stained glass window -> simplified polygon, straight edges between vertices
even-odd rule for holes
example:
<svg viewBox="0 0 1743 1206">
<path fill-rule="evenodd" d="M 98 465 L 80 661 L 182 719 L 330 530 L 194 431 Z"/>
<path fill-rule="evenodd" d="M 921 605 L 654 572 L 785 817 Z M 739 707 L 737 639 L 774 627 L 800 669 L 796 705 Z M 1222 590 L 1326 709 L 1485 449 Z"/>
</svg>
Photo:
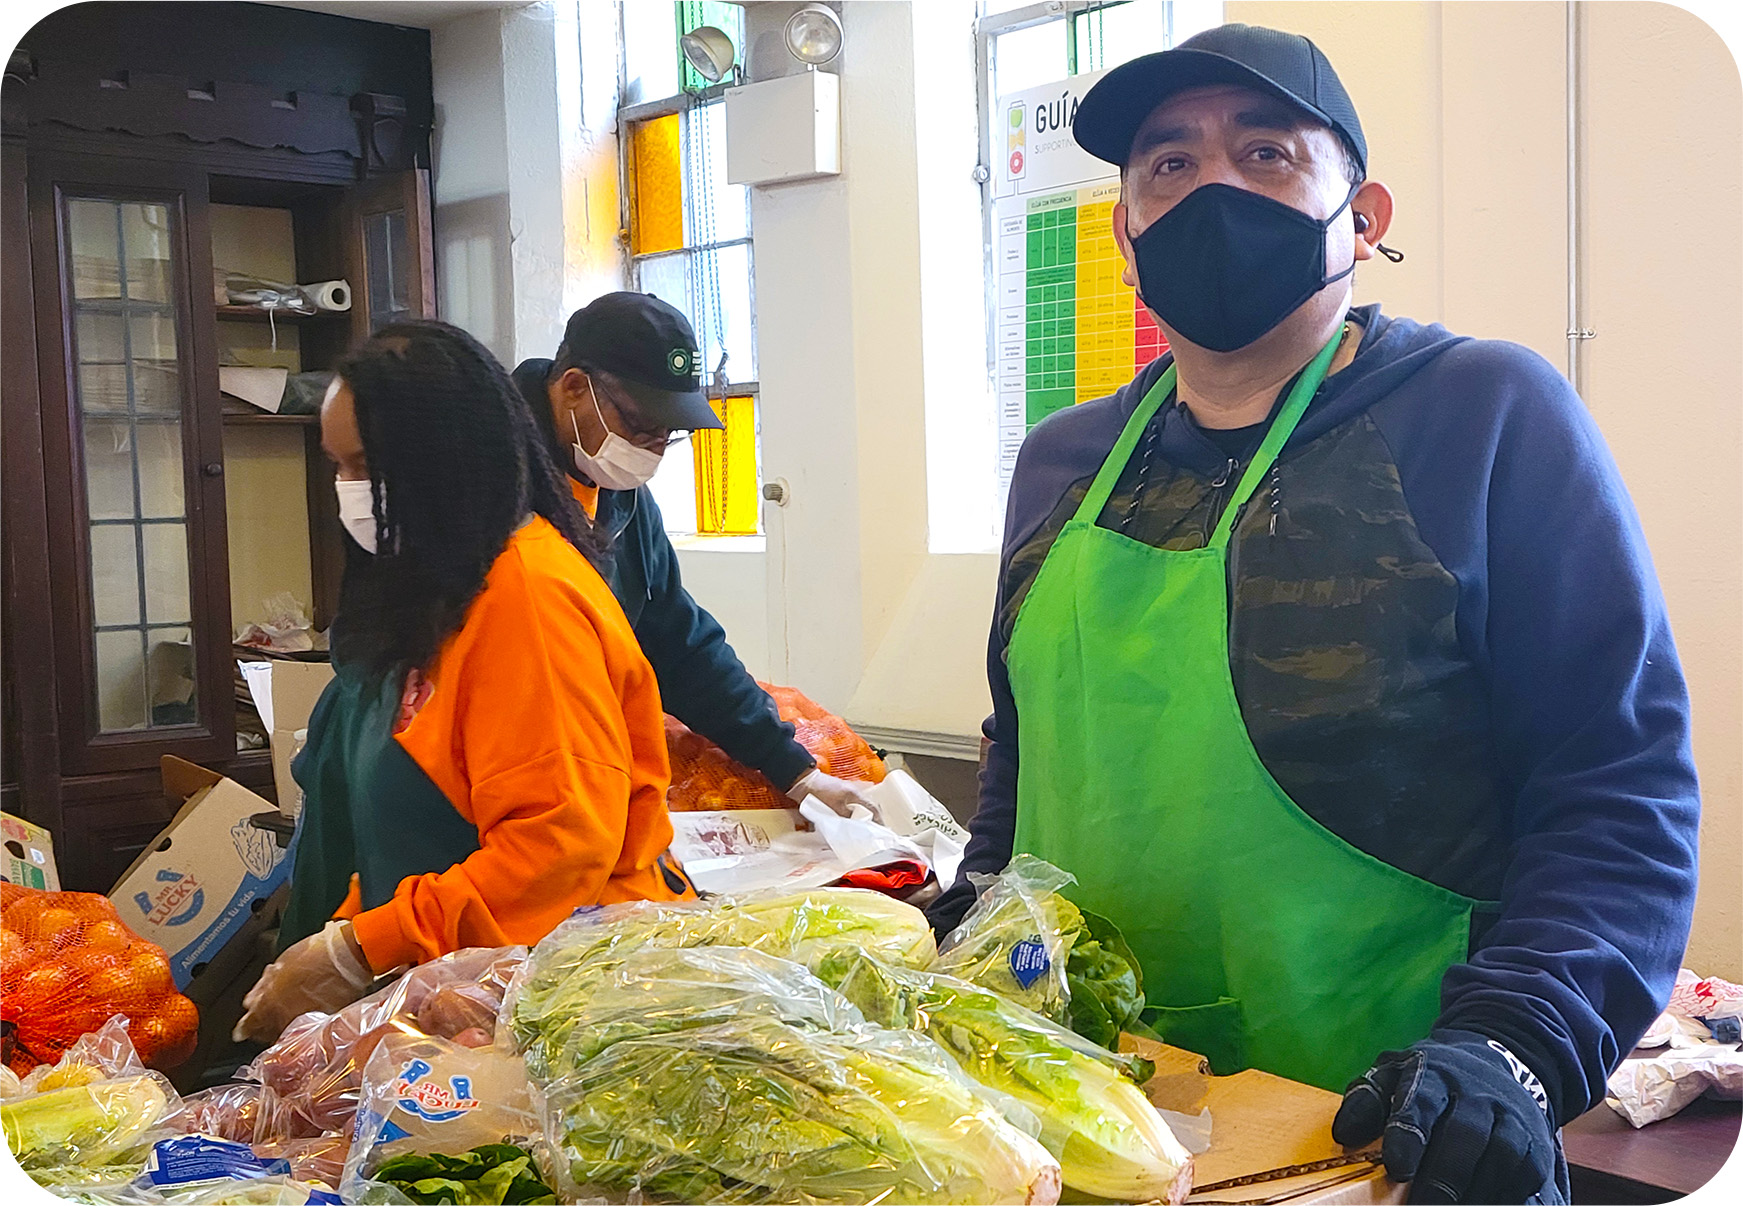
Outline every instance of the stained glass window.
<svg viewBox="0 0 1743 1206">
<path fill-rule="evenodd" d="M 711 85 L 683 62 L 677 39 L 684 33 L 707 24 L 722 29 L 743 55 L 743 9 L 737 4 L 687 0 L 669 6 L 631 2 L 624 4 L 625 102 L 633 108 L 624 125 L 630 247 L 634 287 L 664 299 L 690 318 L 703 356 L 704 382 L 729 429 L 693 440 L 689 465 L 668 464 L 653 485 L 672 529 L 709 534 L 755 534 L 760 515 L 757 439 L 755 311 L 749 189 L 726 181 L 725 117 L 720 85 Z M 688 496 L 676 507 L 670 495 L 676 488 L 695 495 L 693 529 Z M 648 91 L 669 80 L 670 96 Z M 687 470 L 694 482 L 679 484 Z"/>
</svg>

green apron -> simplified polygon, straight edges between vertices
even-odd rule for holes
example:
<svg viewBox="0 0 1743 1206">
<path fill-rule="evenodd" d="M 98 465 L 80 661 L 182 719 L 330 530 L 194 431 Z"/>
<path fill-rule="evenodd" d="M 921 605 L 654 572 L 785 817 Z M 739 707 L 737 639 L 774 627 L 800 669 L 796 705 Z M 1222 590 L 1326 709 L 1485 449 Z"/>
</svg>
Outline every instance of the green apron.
<svg viewBox="0 0 1743 1206">
<path fill-rule="evenodd" d="M 335 673 L 310 716 L 307 743 L 291 764 L 293 775 L 305 795 L 299 820 L 290 898 L 280 927 L 280 950 L 321 929 L 347 896 L 353 872 L 358 875 L 363 909 L 385 905 L 406 877 L 447 870 L 478 850 L 478 833 L 392 735 L 402 698 L 399 675 L 374 686 L 336 663 Z"/>
<path fill-rule="evenodd" d="M 1442 973 L 1467 955 L 1473 901 L 1392 867 L 1348 844 L 1305 814 L 1274 780 L 1253 749 L 1233 687 L 1229 664 L 1227 554 L 1234 525 L 1322 383 L 1339 340 L 1334 338 L 1305 370 L 1247 469 L 1204 549 L 1164 551 L 1095 524 L 1148 421 L 1174 391 L 1172 365 L 1137 407 L 1077 511 L 1056 539 L 1017 617 L 1006 657 L 1019 720 L 1016 850 L 1042 857 L 1077 875 L 1074 899 L 1118 923 L 1143 966 L 1151 1025 L 1169 1042 L 1206 1055 L 1219 1075 L 1252 1066 L 1340 1093 L 1381 1052 L 1423 1039 L 1437 1016 Z"/>
</svg>

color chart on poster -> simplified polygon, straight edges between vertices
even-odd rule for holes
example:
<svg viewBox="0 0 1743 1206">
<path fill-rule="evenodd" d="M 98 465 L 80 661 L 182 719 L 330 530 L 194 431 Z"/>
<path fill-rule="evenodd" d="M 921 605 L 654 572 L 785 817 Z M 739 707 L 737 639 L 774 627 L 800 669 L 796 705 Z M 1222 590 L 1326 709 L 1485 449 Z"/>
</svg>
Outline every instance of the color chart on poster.
<svg viewBox="0 0 1743 1206">
<path fill-rule="evenodd" d="M 1068 132 L 1077 100 L 1099 76 L 1077 76 L 1062 84 L 1018 94 L 1001 103 L 1004 165 L 994 198 L 994 258 L 997 275 L 995 328 L 1000 490 L 1007 489 L 1018 451 L 1029 429 L 1054 411 L 1112 393 L 1166 348 L 1166 341 L 1133 290 L 1121 281 L 1122 263 L 1112 229 L 1112 210 L 1119 197 L 1118 178 L 1104 175 L 1110 167 L 1079 149 Z"/>
</svg>

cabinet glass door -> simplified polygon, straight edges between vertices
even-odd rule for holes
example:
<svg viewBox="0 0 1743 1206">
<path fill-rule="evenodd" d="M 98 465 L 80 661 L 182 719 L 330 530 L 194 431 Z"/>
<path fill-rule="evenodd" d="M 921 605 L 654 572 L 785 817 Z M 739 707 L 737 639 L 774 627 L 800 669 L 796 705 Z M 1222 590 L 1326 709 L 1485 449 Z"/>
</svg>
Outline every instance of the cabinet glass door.
<svg viewBox="0 0 1743 1206">
<path fill-rule="evenodd" d="M 415 169 L 368 180 L 353 188 L 350 199 L 354 227 L 351 271 L 363 282 L 356 294 L 359 303 L 353 338 L 360 341 L 389 323 L 416 317 L 434 317 L 435 310 L 427 170 Z"/>
<path fill-rule="evenodd" d="M 72 195 L 64 197 L 73 400 L 82 452 L 89 566 L 89 634 L 97 732 L 116 733 L 196 724 L 198 718 L 188 513 L 184 484 L 188 477 L 183 425 L 186 351 L 175 298 L 175 213 L 165 203 Z"/>
</svg>

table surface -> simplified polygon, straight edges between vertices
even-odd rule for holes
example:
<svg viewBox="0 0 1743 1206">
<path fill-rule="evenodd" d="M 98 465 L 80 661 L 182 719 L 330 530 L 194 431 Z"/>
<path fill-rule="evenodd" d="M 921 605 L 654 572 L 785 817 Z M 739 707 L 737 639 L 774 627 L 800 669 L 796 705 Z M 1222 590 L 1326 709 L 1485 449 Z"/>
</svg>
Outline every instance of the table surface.
<svg viewBox="0 0 1743 1206">
<path fill-rule="evenodd" d="M 1636 1129 L 1608 1105 L 1601 1104 L 1563 1128 L 1564 1151 L 1570 1164 L 1633 1182 L 1686 1195 L 1705 1185 L 1723 1166 L 1736 1146 L 1743 1117 L 1743 1103 L 1702 1097 L 1672 1116 Z"/>
</svg>

